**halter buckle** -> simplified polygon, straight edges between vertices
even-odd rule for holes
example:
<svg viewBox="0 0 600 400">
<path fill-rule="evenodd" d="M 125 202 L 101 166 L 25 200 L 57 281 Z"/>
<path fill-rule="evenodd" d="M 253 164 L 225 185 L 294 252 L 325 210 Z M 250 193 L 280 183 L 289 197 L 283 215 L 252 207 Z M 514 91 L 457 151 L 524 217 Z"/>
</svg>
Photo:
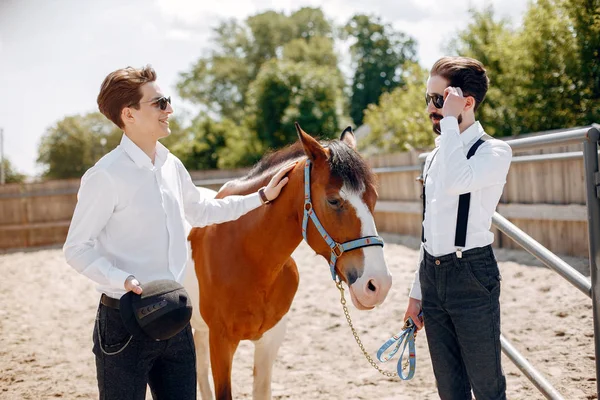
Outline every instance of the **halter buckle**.
<svg viewBox="0 0 600 400">
<path fill-rule="evenodd" d="M 344 250 L 340 244 L 339 243 L 335 243 L 337 244 L 332 248 L 332 254 L 333 252 L 338 259 L 342 254 L 343 254 Z"/>
</svg>

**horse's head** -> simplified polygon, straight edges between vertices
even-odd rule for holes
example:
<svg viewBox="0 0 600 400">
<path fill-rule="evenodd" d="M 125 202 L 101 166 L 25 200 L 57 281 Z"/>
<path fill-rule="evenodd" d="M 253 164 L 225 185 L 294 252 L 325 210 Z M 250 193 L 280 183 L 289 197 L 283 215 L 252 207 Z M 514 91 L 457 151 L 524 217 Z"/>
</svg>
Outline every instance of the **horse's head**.
<svg viewBox="0 0 600 400">
<path fill-rule="evenodd" d="M 347 128 L 342 134 L 339 141 L 333 141 L 324 147 L 296 124 L 299 137 L 310 164 L 310 196 L 312 203 L 312 210 L 322 225 L 326 234 L 320 233 L 312 220 L 308 222 L 306 237 L 308 244 L 318 253 L 330 261 L 332 257 L 332 249 L 326 242 L 328 236 L 339 244 L 367 237 L 377 237 L 377 232 L 373 216 L 377 195 L 374 183 L 374 175 L 366 163 L 355 150 L 356 142 L 351 128 Z M 392 284 L 392 278 L 385 261 L 382 246 L 366 246 L 343 252 L 335 264 L 335 272 L 349 287 L 353 303 L 360 310 L 370 309 L 383 302 Z"/>
</svg>

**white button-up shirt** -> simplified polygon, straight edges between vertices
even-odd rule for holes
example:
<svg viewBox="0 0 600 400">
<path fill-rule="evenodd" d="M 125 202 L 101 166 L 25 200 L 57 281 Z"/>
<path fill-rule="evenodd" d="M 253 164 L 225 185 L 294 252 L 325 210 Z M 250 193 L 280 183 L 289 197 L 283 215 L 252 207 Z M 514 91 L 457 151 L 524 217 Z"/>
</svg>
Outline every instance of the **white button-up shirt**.
<svg viewBox="0 0 600 400">
<path fill-rule="evenodd" d="M 447 117 L 441 120 L 440 124 L 442 135 L 435 140 L 439 149 L 430 153 L 426 159 L 424 170 L 426 178 L 425 187 L 426 206 L 425 217 L 423 222 L 425 242 L 421 244 L 419 266 L 423 258 L 423 249 L 435 257 L 456 252 L 455 238 L 459 196 L 464 193 L 471 193 L 466 242 L 463 251 L 492 244 L 494 236 L 490 230 L 492 218 L 502 193 L 512 156 L 512 151 L 509 145 L 502 141 L 495 139 L 486 140 L 468 161 L 466 155 L 473 144 L 486 133 L 477 121 L 461 134 L 457 118 Z M 416 276 L 409 296 L 421 300 L 421 289 L 419 281 L 419 273 L 417 268 Z"/>
<path fill-rule="evenodd" d="M 120 145 L 106 155 L 84 174 L 78 194 L 78 200 L 63 250 L 68 264 L 98 284 L 98 290 L 114 298 L 118 298 L 125 293 L 124 282 L 129 275 L 133 275 L 142 283 L 160 279 L 182 281 L 188 255 L 185 220 L 192 226 L 203 226 L 233 220 L 262 204 L 257 193 L 245 196 L 230 196 L 224 199 L 211 199 L 203 197 L 193 183 L 189 174 L 179 159 L 173 155 L 161 144 L 157 142 L 155 163 L 124 134 Z"/>
</svg>

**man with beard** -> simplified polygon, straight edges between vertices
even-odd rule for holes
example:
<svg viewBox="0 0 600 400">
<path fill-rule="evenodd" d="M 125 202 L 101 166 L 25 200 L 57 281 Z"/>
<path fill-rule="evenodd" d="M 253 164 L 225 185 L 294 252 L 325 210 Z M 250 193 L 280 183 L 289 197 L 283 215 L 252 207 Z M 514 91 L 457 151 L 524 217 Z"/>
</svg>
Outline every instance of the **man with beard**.
<svg viewBox="0 0 600 400">
<path fill-rule="evenodd" d="M 475 113 L 485 98 L 489 81 L 483 66 L 478 60 L 462 57 L 444 57 L 437 61 L 432 68 L 428 79 L 426 97 L 427 109 L 436 135 L 436 147 L 427 157 L 423 173 L 423 229 L 419 265 L 409 298 L 405 319 L 411 317 L 419 329 L 426 325 L 427 339 L 440 398 L 446 400 L 472 400 L 472 392 L 477 399 L 506 399 L 506 382 L 501 366 L 500 325 L 500 273 L 491 247 L 494 237 L 490 230 L 492 217 L 502 193 L 512 156 L 511 147 L 504 142 L 490 138 L 475 117 Z"/>
</svg>

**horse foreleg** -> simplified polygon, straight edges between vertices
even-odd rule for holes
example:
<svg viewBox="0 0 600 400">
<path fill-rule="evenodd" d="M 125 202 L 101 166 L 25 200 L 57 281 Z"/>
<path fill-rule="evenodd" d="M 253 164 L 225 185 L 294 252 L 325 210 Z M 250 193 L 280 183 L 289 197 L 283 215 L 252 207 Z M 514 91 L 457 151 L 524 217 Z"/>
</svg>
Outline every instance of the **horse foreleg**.
<svg viewBox="0 0 600 400">
<path fill-rule="evenodd" d="M 209 332 L 210 357 L 216 400 L 232 400 L 231 379 L 231 372 L 234 353 L 239 345 L 239 341 L 232 342 L 225 337 L 211 329 Z"/>
<path fill-rule="evenodd" d="M 272 328 L 263 335 L 261 339 L 255 341 L 254 366 L 253 397 L 254 400 L 267 400 L 271 399 L 271 385 L 273 364 L 285 335 L 287 324 L 287 315 L 284 315 L 282 319 Z"/>
<path fill-rule="evenodd" d="M 197 379 L 199 390 L 202 400 L 213 400 L 213 395 L 209 381 L 209 334 L 208 327 L 202 322 L 203 326 L 199 327 L 194 330 L 194 340 L 196 355 Z"/>
</svg>

